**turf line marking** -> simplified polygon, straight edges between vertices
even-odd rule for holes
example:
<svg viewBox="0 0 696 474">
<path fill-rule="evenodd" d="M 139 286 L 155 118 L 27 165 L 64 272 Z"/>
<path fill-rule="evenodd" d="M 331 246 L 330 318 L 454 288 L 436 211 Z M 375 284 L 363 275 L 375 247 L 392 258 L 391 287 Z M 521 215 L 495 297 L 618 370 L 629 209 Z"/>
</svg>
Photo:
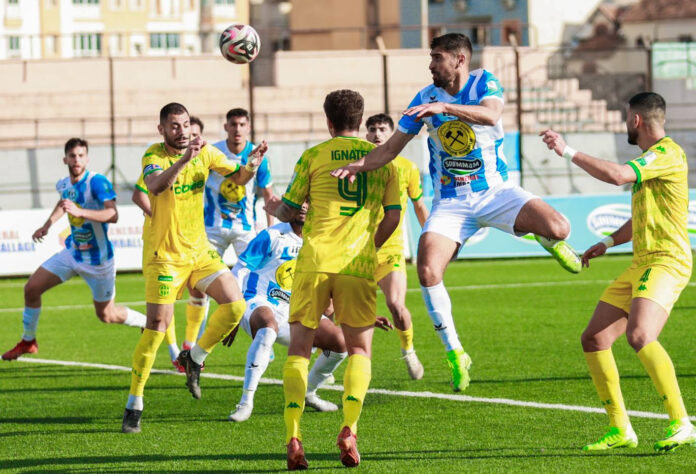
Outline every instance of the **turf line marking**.
<svg viewBox="0 0 696 474">
<path fill-rule="evenodd" d="M 75 309 L 90 309 L 94 307 L 93 304 L 81 304 L 79 305 L 69 305 L 47 306 L 42 306 L 40 310 L 44 311 L 66 310 Z M 123 302 L 117 301 L 116 304 L 120 306 L 146 306 L 146 301 L 139 301 Z M 17 312 L 21 312 L 24 310 L 24 306 L 20 308 L 0 308 L 0 313 Z M 188 302 L 188 300 L 179 300 L 174 303 L 177 304 L 184 304 Z"/>
<path fill-rule="evenodd" d="M 574 405 L 533 402 L 502 398 L 489 398 L 431 392 L 396 391 L 383 389 L 370 388 L 367 393 L 394 396 L 416 398 L 438 399 L 451 401 L 485 403 L 521 407 L 589 413 L 605 414 L 604 410 L 600 408 Z M 130 372 L 132 368 L 123 366 L 94 363 L 19 357 L 16 361 L 20 362 L 66 366 L 104 369 L 117 371 Z M 668 419 L 668 414 L 629 410 L 627 415 L 640 418 L 661 419 Z M 203 372 L 199 375 L 204 378 L 233 381 L 243 381 L 245 377 L 232 375 Z M 152 369 L 151 373 L 181 376 L 185 374 L 170 370 Z M 260 382 L 265 384 L 282 385 L 282 380 L 265 378 L 261 378 Z M 343 391 L 343 386 L 337 385 L 327 385 L 320 388 L 327 390 Z M 696 416 L 690 416 L 689 420 L 696 421 Z M 124 393 L 127 388 L 124 384 Z"/>
</svg>

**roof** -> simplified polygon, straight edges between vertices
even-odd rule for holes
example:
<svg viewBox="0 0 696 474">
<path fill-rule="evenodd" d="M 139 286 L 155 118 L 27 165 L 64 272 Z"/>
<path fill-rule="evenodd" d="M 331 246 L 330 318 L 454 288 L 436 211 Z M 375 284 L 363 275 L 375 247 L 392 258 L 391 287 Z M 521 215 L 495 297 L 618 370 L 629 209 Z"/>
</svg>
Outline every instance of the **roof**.
<svg viewBox="0 0 696 474">
<path fill-rule="evenodd" d="M 677 19 L 696 18 L 696 0 L 641 0 L 640 2 L 628 8 L 621 16 L 620 20 L 625 23 Z"/>
</svg>

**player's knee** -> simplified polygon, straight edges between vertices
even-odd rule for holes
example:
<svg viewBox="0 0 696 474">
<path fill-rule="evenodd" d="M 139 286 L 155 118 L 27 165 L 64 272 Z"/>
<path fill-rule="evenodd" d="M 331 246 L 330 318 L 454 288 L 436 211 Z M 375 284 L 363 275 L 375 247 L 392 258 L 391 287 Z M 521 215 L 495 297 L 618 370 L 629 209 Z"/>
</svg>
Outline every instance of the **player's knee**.
<svg viewBox="0 0 696 474">
<path fill-rule="evenodd" d="M 95 310 L 96 315 L 101 322 L 108 324 L 116 322 L 116 315 L 114 310 L 107 307 L 108 308 L 100 308 Z"/>
<path fill-rule="evenodd" d="M 559 215 L 550 223 L 550 238 L 556 240 L 563 240 L 567 238 L 570 233 L 570 224 L 563 216 Z"/>
<path fill-rule="evenodd" d="M 591 332 L 587 329 L 581 334 L 581 341 L 582 347 L 584 352 L 593 352 L 598 351 L 601 344 L 600 339 L 596 333 Z"/>
<path fill-rule="evenodd" d="M 41 297 L 42 292 L 40 287 L 32 282 L 30 281 L 25 284 L 24 289 L 24 296 L 26 301 L 32 301 L 37 299 Z"/>
<path fill-rule="evenodd" d="M 636 352 L 641 350 L 644 346 L 651 342 L 654 338 L 649 334 L 645 331 L 639 328 L 635 328 L 626 332 L 626 337 L 629 344 Z"/>
<path fill-rule="evenodd" d="M 440 272 L 435 268 L 431 265 L 427 263 L 419 263 L 417 268 L 418 272 L 418 275 L 421 286 L 430 287 L 438 284 L 442 280 L 442 276 Z"/>
<path fill-rule="evenodd" d="M 393 317 L 396 318 L 401 319 L 403 314 L 406 309 L 404 304 L 400 301 L 396 300 L 387 300 L 386 303 L 389 310 Z"/>
</svg>

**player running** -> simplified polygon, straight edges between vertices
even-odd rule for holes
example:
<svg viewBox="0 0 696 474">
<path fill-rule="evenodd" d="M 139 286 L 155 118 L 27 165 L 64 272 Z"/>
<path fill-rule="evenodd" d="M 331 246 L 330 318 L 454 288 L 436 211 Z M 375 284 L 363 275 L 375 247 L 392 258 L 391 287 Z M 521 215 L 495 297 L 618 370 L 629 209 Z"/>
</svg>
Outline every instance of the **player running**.
<svg viewBox="0 0 696 474">
<path fill-rule="evenodd" d="M 669 416 L 669 424 L 665 431 L 665 437 L 654 444 L 655 451 L 666 452 L 696 442 L 696 431 L 689 420 L 679 388 L 673 363 L 665 350 L 657 340 L 678 297 L 689 281 L 692 268 L 692 256 L 687 226 L 689 201 L 687 158 L 682 148 L 664 133 L 666 103 L 657 93 L 644 92 L 631 97 L 628 106 L 626 123 L 629 144 L 636 145 L 644 152 L 638 157 L 623 164 L 602 160 L 570 148 L 558 133 L 548 129 L 541 134 L 548 147 L 600 180 L 617 186 L 632 183 L 632 217 L 615 232 L 590 248 L 583 254 L 582 263 L 589 267 L 589 260 L 603 255 L 609 247 L 633 241 L 633 263 L 603 293 L 581 338 L 584 352 L 595 387 L 610 420 L 610 430 L 597 441 L 584 446 L 585 451 L 605 450 L 622 447 L 637 447 L 638 440 L 629 420 L 621 392 L 618 370 L 611 349 L 615 340 L 624 334 L 651 378 Z"/>
<path fill-rule="evenodd" d="M 304 407 L 307 388 L 309 359 L 322 312 L 333 298 L 336 323 L 340 324 L 349 354 L 344 376 L 343 412 L 344 420 L 337 440 L 342 464 L 356 467 L 360 461 L 356 438 L 357 423 L 371 376 L 371 346 L 376 316 L 376 287 L 374 280 L 376 265 L 376 247 L 382 246 L 398 224 L 401 210 L 397 174 L 393 164 L 358 175 L 354 183 L 333 178 L 329 173 L 345 162 L 358 159 L 374 148 L 373 144 L 357 138 L 364 105 L 361 94 L 348 90 L 338 90 L 327 95 L 323 104 L 331 139 L 305 151 L 295 166 L 295 172 L 282 201 L 274 199 L 267 203 L 266 209 L 284 222 L 291 221 L 300 212 L 305 199 L 311 203 L 303 231 L 304 243 L 298 256 L 290 303 L 290 345 L 283 375 L 287 453 L 287 466 L 290 470 L 307 468 L 300 432 L 300 420 Z M 385 214 L 378 226 L 382 208 Z"/>
<path fill-rule="evenodd" d="M 335 170 L 332 176 L 354 180 L 360 172 L 377 169 L 394 159 L 425 124 L 429 132 L 430 169 L 435 194 L 432 209 L 419 240 L 417 266 L 420 283 L 429 316 L 447 351 L 447 361 L 452 371 L 452 385 L 455 392 L 468 387 L 471 358 L 463 349 L 455 329 L 450 298 L 443 282 L 444 271 L 466 241 L 482 227 L 494 227 L 514 235 L 532 233 L 566 270 L 576 273 L 581 270 L 581 259 L 564 240 L 569 235 L 570 225 L 566 219 L 541 199 L 509 181 L 506 160 L 503 154 L 503 133 L 502 120 L 503 102 L 502 87 L 493 74 L 483 69 L 469 70 L 472 48 L 468 36 L 457 33 L 451 33 L 432 39 L 430 69 L 434 83 L 422 89 L 413 100 L 399 122 L 398 129 L 385 144 L 377 148 L 362 159 Z"/>
<path fill-rule="evenodd" d="M 241 255 L 232 271 L 239 281 L 244 281 L 244 297 L 247 302 L 247 310 L 240 323 L 242 329 L 254 339 L 248 350 L 242 398 L 228 418 L 232 421 L 241 422 L 247 420 L 253 411 L 254 396 L 260 380 L 270 361 L 272 347 L 275 342 L 288 346 L 290 341 L 289 303 L 297 255 L 303 243 L 302 235 L 307 209 L 306 202 L 299 213 L 288 223 L 280 223 L 264 230 L 255 237 Z M 343 335 L 329 318 L 321 318 L 313 346 L 323 349 L 309 373 L 305 404 L 319 411 L 335 411 L 339 408 L 334 404 L 320 398 L 316 391 L 334 371 L 347 356 Z"/>
<path fill-rule="evenodd" d="M 401 346 L 401 352 L 411 378 L 417 380 L 423 377 L 424 369 L 414 350 L 411 314 L 405 304 L 407 285 L 403 235 L 404 223 L 408 198 L 410 198 L 420 225 L 423 226 L 428 216 L 428 211 L 422 199 L 423 194 L 420 173 L 416 165 L 402 156 L 397 156 L 394 161 L 398 173 L 402 212 L 399 225 L 392 235 L 377 252 L 378 262 L 375 279 L 385 296 L 387 306 L 394 320 Z M 385 143 L 394 130 L 393 120 L 387 114 L 377 114 L 368 118 L 366 122 L 367 134 L 365 139 L 379 146 Z"/>
<path fill-rule="evenodd" d="M 57 253 L 47 260 L 31 275 L 24 288 L 25 307 L 23 314 L 24 331 L 20 342 L 13 348 L 2 355 L 3 360 L 14 360 L 23 354 L 38 353 L 36 334 L 41 307 L 41 297 L 43 293 L 77 275 L 81 276 L 91 289 L 96 316 L 104 323 L 117 323 L 143 328 L 146 322 L 145 315 L 114 303 L 115 293 L 115 271 L 113 247 L 108 238 L 108 223 L 117 223 L 116 195 L 110 182 L 104 175 L 88 172 L 88 142 L 80 138 L 71 138 L 65 144 L 63 161 L 68 167 L 69 175 L 57 182 L 56 189 L 61 197 L 44 225 L 35 231 L 32 237 L 35 242 L 41 242 L 53 224 L 67 212 L 71 232 L 65 242 L 65 249 Z"/>
<path fill-rule="evenodd" d="M 203 193 L 209 170 L 215 170 L 242 185 L 252 179 L 267 147 L 264 141 L 251 153 L 249 162 L 243 167 L 227 161 L 224 155 L 198 138 L 191 140 L 189 114 L 183 104 L 171 103 L 161 108 L 158 129 L 165 142 L 151 145 L 144 154 L 142 162 L 144 179 L 149 193 L 152 215 L 149 234 L 145 235 L 143 269 L 147 307 L 147 325 L 134 352 L 130 392 L 123 419 L 122 433 L 140 432 L 144 387 L 151 370 L 157 350 L 172 319 L 173 304 L 187 283 L 212 297 L 218 304 L 218 309 L 212 314 L 207 329 L 190 350 L 181 351 L 178 360 L 186 369 L 187 385 L 194 398 L 200 398 L 199 378 L 201 365 L 211 350 L 235 328 L 244 313 L 246 306 L 235 278 L 208 242 L 203 223 Z"/>
</svg>

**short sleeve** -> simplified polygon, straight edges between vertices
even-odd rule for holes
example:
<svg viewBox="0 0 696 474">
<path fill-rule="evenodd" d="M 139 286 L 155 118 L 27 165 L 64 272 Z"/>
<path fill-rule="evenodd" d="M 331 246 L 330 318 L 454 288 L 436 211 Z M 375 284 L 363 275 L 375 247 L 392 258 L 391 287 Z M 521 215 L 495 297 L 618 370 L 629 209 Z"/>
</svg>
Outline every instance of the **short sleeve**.
<svg viewBox="0 0 696 474">
<path fill-rule="evenodd" d="M 142 174 L 143 180 L 148 176 L 153 173 L 157 171 L 163 171 L 162 162 L 162 158 L 155 153 L 151 152 L 147 152 L 143 155 L 142 162 Z"/>
<path fill-rule="evenodd" d="M 257 171 L 256 176 L 256 185 L 260 188 L 265 188 L 269 187 L 272 183 L 272 181 L 269 164 L 267 158 L 264 157 Z"/>
<path fill-rule="evenodd" d="M 229 177 L 240 169 L 240 165 L 232 161 L 228 160 L 224 153 L 214 146 L 206 145 L 204 148 L 206 154 L 209 159 L 209 169 L 215 171 L 225 177 Z"/>
<path fill-rule="evenodd" d="M 110 181 L 103 175 L 97 174 L 91 179 L 90 186 L 92 195 L 94 199 L 101 203 L 112 200 L 116 199 L 116 194 Z"/>
<path fill-rule="evenodd" d="M 295 165 L 293 176 L 292 176 L 285 193 L 282 197 L 282 201 L 293 208 L 300 209 L 309 193 L 309 183 L 310 173 L 309 164 L 311 160 L 306 158 L 306 151 Z"/>
<path fill-rule="evenodd" d="M 135 188 L 145 193 L 145 194 L 149 194 L 146 184 L 144 180 L 144 175 L 142 172 L 135 184 Z"/>
<path fill-rule="evenodd" d="M 254 271 L 262 267 L 269 256 L 271 256 L 271 239 L 268 230 L 264 230 L 257 235 L 248 245 L 244 252 L 240 255 L 239 259 L 249 271 Z"/>
<path fill-rule="evenodd" d="M 477 85 L 477 91 L 476 91 L 480 101 L 493 97 L 503 100 L 503 88 L 498 79 L 492 74 L 486 71 L 484 75 Z"/>
<path fill-rule="evenodd" d="M 408 196 L 412 201 L 416 201 L 420 199 L 423 195 L 421 178 L 420 173 L 418 169 L 415 164 L 409 161 L 408 177 L 407 188 Z"/>
<path fill-rule="evenodd" d="M 637 177 L 636 183 L 638 183 L 670 174 L 674 172 L 675 168 L 679 167 L 683 164 L 680 163 L 681 157 L 679 154 L 671 150 L 667 153 L 663 148 L 657 147 L 657 149 L 650 149 L 639 157 L 626 163 L 633 168 Z"/>
<path fill-rule="evenodd" d="M 417 135 L 420 131 L 424 123 L 423 121 L 416 121 L 412 116 L 403 115 L 398 123 L 398 130 L 404 133 L 413 135 Z M 422 104 L 421 93 L 418 93 L 411 102 L 408 107 L 409 108 Z"/>
<path fill-rule="evenodd" d="M 395 209 L 401 210 L 398 174 L 393 162 L 384 167 L 389 170 L 389 176 L 386 183 L 384 196 L 382 202 L 383 207 L 385 211 Z"/>
</svg>

